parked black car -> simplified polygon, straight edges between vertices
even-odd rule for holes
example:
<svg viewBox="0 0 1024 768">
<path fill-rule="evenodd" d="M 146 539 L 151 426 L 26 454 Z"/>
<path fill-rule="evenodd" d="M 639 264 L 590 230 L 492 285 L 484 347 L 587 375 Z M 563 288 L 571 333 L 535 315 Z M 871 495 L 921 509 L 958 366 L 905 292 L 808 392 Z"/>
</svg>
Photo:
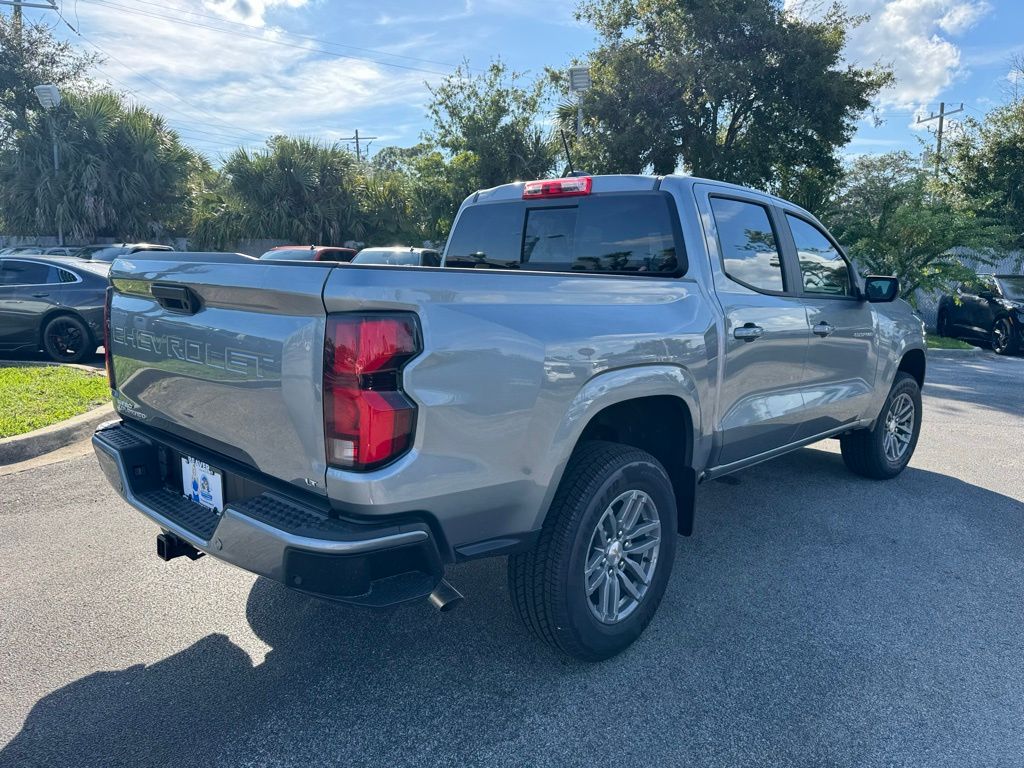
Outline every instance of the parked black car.
<svg viewBox="0 0 1024 768">
<path fill-rule="evenodd" d="M 998 354 L 1012 354 L 1024 348 L 1024 275 L 1003 275 L 979 274 L 976 278 L 960 283 L 954 296 L 943 296 L 940 300 L 938 312 L 937 328 L 939 335 L 987 343 Z"/>
<path fill-rule="evenodd" d="M 53 359 L 62 362 L 77 362 L 95 353 L 102 342 L 103 314 L 110 263 L 84 261 L 74 257 L 30 255 L 0 256 L 0 351 L 35 351 L 41 348 Z"/>
</svg>

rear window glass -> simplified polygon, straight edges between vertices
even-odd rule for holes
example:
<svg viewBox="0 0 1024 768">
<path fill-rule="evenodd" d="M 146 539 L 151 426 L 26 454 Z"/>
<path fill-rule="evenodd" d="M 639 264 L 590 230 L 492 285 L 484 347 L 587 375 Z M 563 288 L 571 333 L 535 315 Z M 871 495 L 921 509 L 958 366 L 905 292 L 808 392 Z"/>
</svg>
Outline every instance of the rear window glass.
<svg viewBox="0 0 1024 768">
<path fill-rule="evenodd" d="M 129 253 L 129 249 L 124 247 L 110 247 L 92 252 L 89 258 L 96 261 L 112 262 L 121 256 Z"/>
<path fill-rule="evenodd" d="M 419 265 L 420 261 L 420 255 L 415 252 L 395 250 L 363 250 L 357 254 L 352 263 L 359 264 L 413 265 Z"/>
<path fill-rule="evenodd" d="M 516 268 L 546 271 L 656 274 L 675 274 L 685 270 L 685 257 L 677 248 L 670 198 L 665 192 L 607 194 L 543 204 L 514 201 L 473 206 L 466 209 L 459 219 L 448 247 L 446 261 L 447 266 L 472 267 Z"/>
<path fill-rule="evenodd" d="M 314 260 L 315 253 L 312 249 L 307 248 L 303 249 L 296 249 L 274 250 L 266 252 L 260 257 L 261 259 L 284 260 Z"/>
</svg>

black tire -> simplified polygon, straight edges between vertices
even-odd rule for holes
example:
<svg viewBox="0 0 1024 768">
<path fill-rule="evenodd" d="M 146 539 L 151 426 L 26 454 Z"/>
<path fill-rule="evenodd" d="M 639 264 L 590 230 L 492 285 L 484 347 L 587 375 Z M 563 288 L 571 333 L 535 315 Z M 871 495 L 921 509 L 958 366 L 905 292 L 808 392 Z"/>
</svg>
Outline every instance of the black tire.
<svg viewBox="0 0 1024 768">
<path fill-rule="evenodd" d="M 990 336 L 990 344 L 992 351 L 1000 355 L 1010 355 L 1015 354 L 1018 350 L 1018 345 L 1016 340 L 1013 326 L 1009 318 L 1003 317 L 995 321 Z"/>
<path fill-rule="evenodd" d="M 638 638 L 652 618 L 662 598 L 670 576 L 676 544 L 677 516 L 674 494 L 668 475 L 659 462 L 645 451 L 614 443 L 594 441 L 581 444 L 570 460 L 550 508 L 537 545 L 530 552 L 509 556 L 508 568 L 509 586 L 515 611 L 534 635 L 571 657 L 587 661 L 600 661 L 623 651 Z M 657 559 L 639 600 L 620 592 L 625 583 L 611 565 L 599 565 L 598 579 L 613 586 L 615 613 L 622 599 L 632 603 L 631 611 L 613 623 L 601 622 L 586 590 L 588 555 L 593 556 L 592 539 L 609 512 L 622 497 L 641 499 L 646 519 L 660 521 L 660 541 L 648 550 Z M 625 549 L 618 549 L 616 563 L 628 558 Z M 598 603 L 604 586 L 594 591 Z"/>
<path fill-rule="evenodd" d="M 842 457 L 848 469 L 858 475 L 872 479 L 890 479 L 900 474 L 909 462 L 914 452 L 920 433 L 922 410 L 920 388 L 914 377 L 905 372 L 898 372 L 886 401 L 873 428 L 856 430 L 840 437 Z M 908 397 L 913 406 L 913 423 L 910 429 L 910 439 L 902 453 L 896 459 L 887 454 L 886 436 L 890 434 L 890 419 L 895 417 L 894 408 L 906 403 L 902 395 Z"/>
<path fill-rule="evenodd" d="M 49 320 L 43 330 L 42 339 L 44 350 L 50 358 L 56 361 L 66 363 L 78 363 L 96 351 L 97 346 L 84 322 L 74 315 L 60 315 Z"/>
</svg>

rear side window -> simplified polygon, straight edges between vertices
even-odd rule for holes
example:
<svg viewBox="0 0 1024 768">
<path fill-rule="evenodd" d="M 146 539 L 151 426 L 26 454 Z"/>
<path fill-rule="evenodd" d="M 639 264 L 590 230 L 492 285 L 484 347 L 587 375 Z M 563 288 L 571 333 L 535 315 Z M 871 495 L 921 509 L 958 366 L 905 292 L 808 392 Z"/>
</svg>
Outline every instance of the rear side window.
<svg viewBox="0 0 1024 768">
<path fill-rule="evenodd" d="M 808 293 L 837 296 L 855 296 L 848 264 L 833 243 L 816 227 L 803 219 L 787 214 L 786 218 L 789 224 L 796 245 L 804 292 Z"/>
<path fill-rule="evenodd" d="M 0 271 L 0 285 L 38 285 L 58 282 L 54 269 L 47 265 L 37 262 L 13 260 L 8 259 L 3 261 Z"/>
<path fill-rule="evenodd" d="M 67 270 L 61 269 L 57 270 L 59 282 L 64 283 L 74 283 L 78 279 L 75 274 Z"/>
<path fill-rule="evenodd" d="M 783 268 L 781 254 L 767 209 L 760 204 L 725 198 L 712 197 L 710 201 L 715 223 L 724 270 L 729 277 L 742 284 L 760 291 L 780 292 L 784 290 Z"/>
<path fill-rule="evenodd" d="M 678 247 L 669 196 L 663 192 L 600 195 L 544 205 L 510 202 L 473 206 L 464 211 L 453 234 L 447 253 L 447 265 L 516 268 L 544 271 L 649 274 L 677 274 L 685 269 L 685 258 Z"/>
</svg>

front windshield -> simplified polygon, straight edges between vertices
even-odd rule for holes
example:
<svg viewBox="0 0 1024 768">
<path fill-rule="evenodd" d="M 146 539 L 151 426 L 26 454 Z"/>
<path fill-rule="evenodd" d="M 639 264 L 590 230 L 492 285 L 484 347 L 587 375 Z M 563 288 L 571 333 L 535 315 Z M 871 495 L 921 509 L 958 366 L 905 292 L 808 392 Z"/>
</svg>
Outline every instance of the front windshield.
<svg viewBox="0 0 1024 768">
<path fill-rule="evenodd" d="M 416 252 L 381 249 L 367 249 L 358 253 L 351 262 L 355 264 L 376 264 L 399 265 L 419 265 L 419 256 Z"/>
<path fill-rule="evenodd" d="M 1005 297 L 1014 301 L 1024 301 L 1024 276 L 1013 276 L 1011 277 L 999 277 L 997 280 Z"/>
</svg>

